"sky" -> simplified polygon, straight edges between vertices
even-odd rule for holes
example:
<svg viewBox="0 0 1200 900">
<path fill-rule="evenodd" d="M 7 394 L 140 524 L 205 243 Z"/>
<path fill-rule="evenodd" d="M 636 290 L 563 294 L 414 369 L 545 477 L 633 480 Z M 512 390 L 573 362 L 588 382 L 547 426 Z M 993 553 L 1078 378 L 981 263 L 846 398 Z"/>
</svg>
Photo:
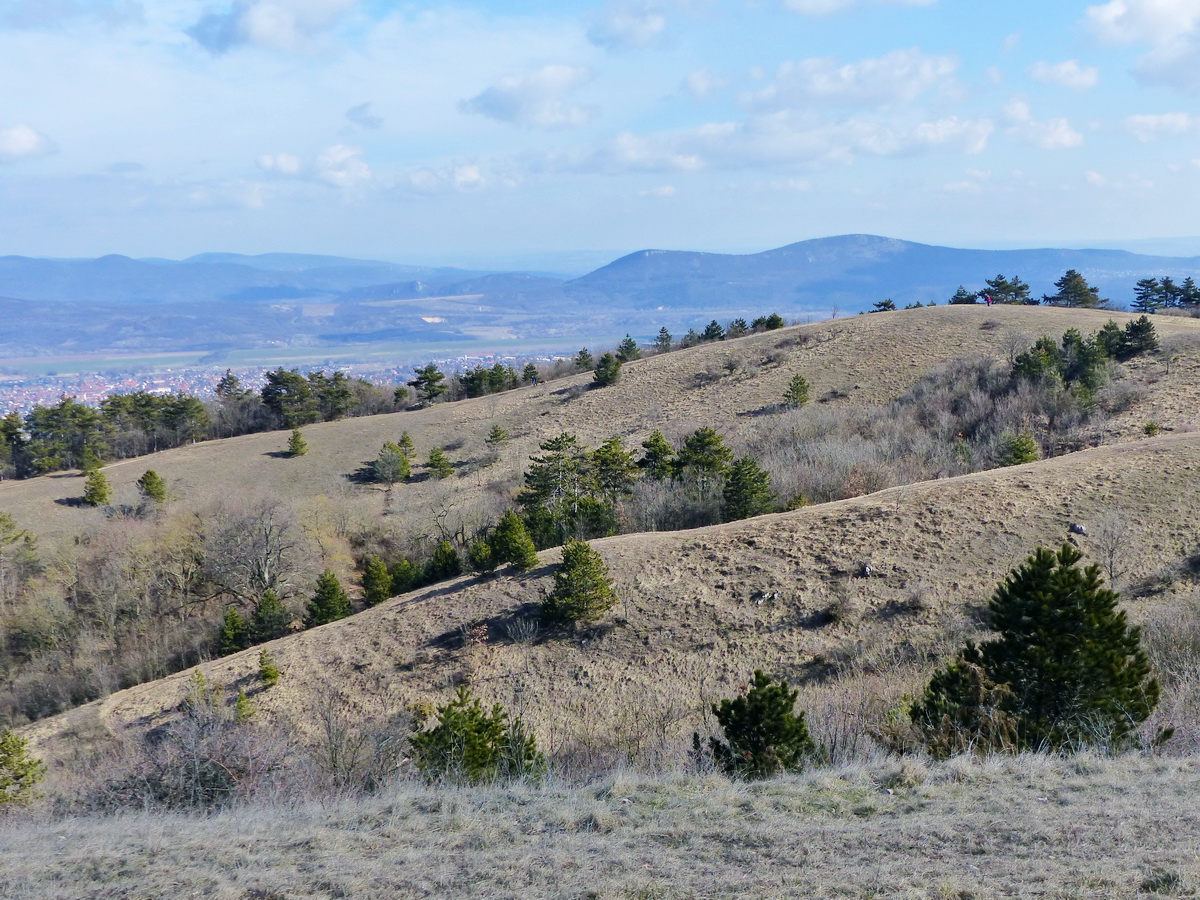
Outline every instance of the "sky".
<svg viewBox="0 0 1200 900">
<path fill-rule="evenodd" d="M 1200 196 L 1200 0 L 1007 0 L 626 0 L 429 3 L 376 0 L 0 0 L 0 255 L 184 257 L 206 251 L 324 253 L 433 264 L 569 267 L 648 247 L 747 253 L 832 234 L 867 233 L 958 247 L 1108 246 L 1200 234 L 1195 212 Z"/>
</svg>

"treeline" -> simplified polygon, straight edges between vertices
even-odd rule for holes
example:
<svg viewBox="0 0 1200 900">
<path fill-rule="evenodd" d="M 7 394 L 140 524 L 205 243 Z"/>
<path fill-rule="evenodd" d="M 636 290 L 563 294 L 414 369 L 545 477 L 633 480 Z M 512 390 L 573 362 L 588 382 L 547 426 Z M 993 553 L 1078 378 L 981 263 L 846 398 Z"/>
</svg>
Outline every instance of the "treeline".
<svg viewBox="0 0 1200 900">
<path fill-rule="evenodd" d="M 1082 308 L 1108 308 L 1112 301 L 1100 297 L 1098 289 L 1090 285 L 1078 271 L 1070 268 L 1055 283 L 1056 293 L 1044 295 L 1039 299 L 1032 296 L 1029 285 L 1018 276 L 1009 278 L 1001 274 L 985 281 L 985 287 L 977 291 L 971 291 L 961 284 L 948 301 L 952 305 L 981 303 L 1060 306 Z M 1171 276 L 1138 280 L 1130 307 L 1134 312 L 1152 313 L 1165 309 L 1179 309 L 1193 312 L 1200 311 L 1200 289 L 1190 275 L 1177 284 Z M 876 303 L 876 308 L 895 309 L 894 304 L 883 307 Z"/>
<path fill-rule="evenodd" d="M 541 367 L 529 361 L 519 373 L 510 365 L 479 366 L 448 376 L 433 362 L 416 369 L 411 382 L 384 387 L 336 371 L 328 375 L 322 370 L 306 373 L 281 367 L 266 374 L 266 382 L 259 392 L 245 387 L 229 369 L 216 386 L 214 400 L 206 402 L 188 394 L 159 394 L 142 391 L 108 396 L 96 408 L 66 395 L 51 407 L 36 406 L 23 418 L 11 411 L 0 420 L 0 478 L 26 478 L 68 469 L 92 470 L 103 461 L 131 458 L 199 441 L 302 426 L 344 418 L 388 413 L 409 408 L 414 401 L 420 406 L 493 394 L 591 370 L 598 385 L 613 384 L 619 377 L 621 364 L 640 357 L 643 349 L 628 334 L 616 349 L 595 361 L 585 347 L 572 359 Z M 658 353 L 785 326 L 783 319 L 775 313 L 752 320 L 735 319 L 723 327 L 714 320 L 700 333 L 691 330 L 677 342 L 663 327 L 651 349 Z"/>
</svg>

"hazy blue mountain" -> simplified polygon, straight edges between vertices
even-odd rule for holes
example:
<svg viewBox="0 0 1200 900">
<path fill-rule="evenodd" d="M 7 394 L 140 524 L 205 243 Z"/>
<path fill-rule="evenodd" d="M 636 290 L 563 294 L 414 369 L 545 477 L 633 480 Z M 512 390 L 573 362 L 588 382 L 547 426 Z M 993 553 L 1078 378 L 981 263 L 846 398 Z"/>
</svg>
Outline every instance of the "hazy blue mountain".
<svg viewBox="0 0 1200 900">
<path fill-rule="evenodd" d="M 868 235 L 848 235 L 801 242 L 756 254 L 738 255 L 651 250 L 633 253 L 565 285 L 570 295 L 642 309 L 740 305 L 755 309 L 779 308 L 781 312 L 841 310 L 855 313 L 886 297 L 899 304 L 945 302 L 961 283 L 971 289 L 981 288 L 985 279 L 1000 274 L 1019 276 L 1030 284 L 1035 297 L 1054 292 L 1053 283 L 1068 268 L 1077 269 L 1117 305 L 1126 305 L 1139 278 L 1168 274 L 1178 278 L 1200 275 L 1200 259 L 1145 256 L 1119 250 L 970 250 L 939 247 Z"/>
<path fill-rule="evenodd" d="M 481 272 L 302 254 L 203 254 L 183 261 L 137 260 L 115 255 L 89 260 L 0 257 L 0 353 L 0 357 L 117 351 L 218 350 L 230 348 L 328 347 L 375 342 L 410 345 L 418 355 L 422 344 L 506 340 L 553 350 L 626 333 L 648 339 L 663 325 L 676 334 L 709 321 L 777 312 L 788 318 L 822 317 L 835 310 L 852 315 L 887 297 L 897 304 L 945 302 L 960 284 L 974 291 L 998 273 L 1030 282 L 1034 297 L 1053 292 L 1053 283 L 1068 268 L 1077 269 L 1120 309 L 1130 302 L 1136 281 L 1146 276 L 1200 277 L 1200 257 L 1147 256 L 1114 249 L 969 250 L 940 247 L 868 235 L 845 235 L 801 242 L 751 255 L 645 250 L 624 256 L 573 281 L 520 272 Z"/>
</svg>

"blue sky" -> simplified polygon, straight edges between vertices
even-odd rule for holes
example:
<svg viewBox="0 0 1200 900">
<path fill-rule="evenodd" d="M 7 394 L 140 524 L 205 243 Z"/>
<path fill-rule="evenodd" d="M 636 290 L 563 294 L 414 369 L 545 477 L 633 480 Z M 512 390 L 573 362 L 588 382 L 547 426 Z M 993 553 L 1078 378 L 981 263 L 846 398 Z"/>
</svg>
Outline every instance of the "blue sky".
<svg viewBox="0 0 1200 900">
<path fill-rule="evenodd" d="M 0 255 L 89 256 L 109 253 L 176 258 L 203 251 L 331 253 L 418 262 L 531 265 L 651 247 L 746 252 L 832 234 L 863 232 L 956 246 L 1081 245 L 1194 235 L 1200 184 L 1200 0 L 981 3 L 977 0 L 636 0 L 435 4 L 378 0 L 0 0 Z"/>
</svg>

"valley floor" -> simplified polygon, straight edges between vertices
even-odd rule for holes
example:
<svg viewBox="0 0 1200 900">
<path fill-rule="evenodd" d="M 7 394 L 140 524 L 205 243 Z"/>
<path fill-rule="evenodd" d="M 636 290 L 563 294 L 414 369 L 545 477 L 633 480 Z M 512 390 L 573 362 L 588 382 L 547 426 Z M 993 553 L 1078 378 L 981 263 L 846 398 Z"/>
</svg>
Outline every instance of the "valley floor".
<svg viewBox="0 0 1200 900">
<path fill-rule="evenodd" d="M 366 799 L 292 805 L 258 805 L 211 816 L 128 814 L 113 818 L 12 819 L 0 824 L 0 879 L 6 900 L 80 900 L 205 897 L 220 900 L 300 900 L 304 898 L 693 898 L 890 897 L 925 898 L 1193 896 L 1200 885 L 1200 758 L 1109 758 L 1086 756 L 1064 758 L 1037 756 L 955 760 L 935 765 L 911 759 L 813 772 L 749 785 L 711 777 L 621 775 L 583 787 L 553 785 L 480 788 L 429 788 L 409 783 Z"/>
</svg>

